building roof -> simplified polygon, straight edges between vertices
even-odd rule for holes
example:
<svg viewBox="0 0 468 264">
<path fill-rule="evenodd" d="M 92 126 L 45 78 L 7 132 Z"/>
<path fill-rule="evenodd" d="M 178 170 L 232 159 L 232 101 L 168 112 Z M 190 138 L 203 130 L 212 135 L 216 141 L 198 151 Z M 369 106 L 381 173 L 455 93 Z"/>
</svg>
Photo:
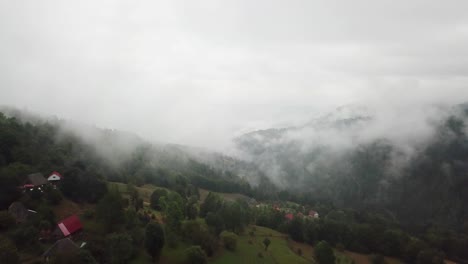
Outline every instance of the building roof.
<svg viewBox="0 0 468 264">
<path fill-rule="evenodd" d="M 69 238 L 64 238 L 57 241 L 45 252 L 44 252 L 42 256 L 44 257 L 48 257 L 55 254 L 59 252 L 66 252 L 75 251 L 79 249 L 79 247 Z"/>
<path fill-rule="evenodd" d="M 43 185 L 48 183 L 48 182 L 41 173 L 35 173 L 27 176 L 28 177 L 28 181 L 35 186 L 38 186 Z"/>
<path fill-rule="evenodd" d="M 82 225 L 80 220 L 79 220 L 78 216 L 74 215 L 71 216 L 65 219 L 58 223 L 58 227 L 64 236 L 68 236 L 82 229 Z"/>
<path fill-rule="evenodd" d="M 55 171 L 54 171 L 48 176 L 50 177 L 54 175 L 56 175 L 62 179 L 63 179 L 63 177 L 59 172 Z"/>
</svg>

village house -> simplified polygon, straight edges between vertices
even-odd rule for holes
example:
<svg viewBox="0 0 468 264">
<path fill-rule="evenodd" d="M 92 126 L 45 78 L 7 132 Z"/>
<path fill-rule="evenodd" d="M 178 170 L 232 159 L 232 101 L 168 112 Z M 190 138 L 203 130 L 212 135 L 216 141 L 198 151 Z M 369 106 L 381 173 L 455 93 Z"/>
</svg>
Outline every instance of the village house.
<svg viewBox="0 0 468 264">
<path fill-rule="evenodd" d="M 26 182 L 21 188 L 25 190 L 29 190 L 31 191 L 35 189 L 39 190 L 42 192 L 43 191 L 41 187 L 44 185 L 46 185 L 48 182 L 41 173 L 35 173 L 27 176 L 27 180 Z"/>
<path fill-rule="evenodd" d="M 42 256 L 43 256 L 46 262 L 49 262 L 50 258 L 57 254 L 64 254 L 73 253 L 79 250 L 79 247 L 69 238 L 64 238 L 57 241 L 45 252 L 44 252 Z"/>
<path fill-rule="evenodd" d="M 48 182 L 52 183 L 56 183 L 62 180 L 63 178 L 63 176 L 58 172 L 55 171 L 51 173 L 47 179 Z"/>
<path fill-rule="evenodd" d="M 310 218 L 318 219 L 319 217 L 319 216 L 318 212 L 314 211 L 315 210 L 310 210 L 308 216 Z"/>
<path fill-rule="evenodd" d="M 54 236 L 57 237 L 67 237 L 77 233 L 77 232 L 81 231 L 83 227 L 81 222 L 77 215 L 73 215 L 58 223 L 57 226 L 56 230 L 54 232 Z"/>
<path fill-rule="evenodd" d="M 289 213 L 285 215 L 285 219 L 289 221 L 292 221 L 294 219 L 294 215 L 291 213 Z"/>
<path fill-rule="evenodd" d="M 21 202 L 14 202 L 9 206 L 8 210 L 9 214 L 15 218 L 17 224 L 18 223 L 25 223 L 28 218 L 37 213 L 36 211 L 27 209 Z"/>
</svg>

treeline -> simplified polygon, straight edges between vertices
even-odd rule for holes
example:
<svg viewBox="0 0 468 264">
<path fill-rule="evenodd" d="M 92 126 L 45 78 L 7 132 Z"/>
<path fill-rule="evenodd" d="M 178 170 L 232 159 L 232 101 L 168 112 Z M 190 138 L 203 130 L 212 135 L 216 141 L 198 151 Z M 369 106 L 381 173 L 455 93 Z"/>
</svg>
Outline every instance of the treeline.
<svg viewBox="0 0 468 264">
<path fill-rule="evenodd" d="M 150 184 L 175 189 L 187 183 L 214 191 L 223 192 L 241 193 L 259 198 L 273 198 L 272 193 L 273 184 L 269 183 L 255 189 L 245 180 L 228 171 L 220 171 L 192 159 L 186 154 L 144 143 L 134 146 L 124 153 L 109 153 L 114 160 L 109 160 L 108 156 L 103 155 L 99 145 L 92 144 L 82 139 L 78 134 L 62 128 L 62 122 L 48 122 L 37 120 L 33 123 L 23 122 L 13 117 L 7 117 L 0 112 L 0 208 L 6 209 L 19 195 L 18 186 L 24 183 L 27 175 L 38 171 L 47 174 L 53 171 L 59 171 L 66 176 L 63 182 L 63 194 L 74 201 L 82 201 L 95 202 L 105 193 L 105 181 L 113 181 L 137 185 Z M 118 135 L 108 136 L 108 131 L 96 130 L 98 137 L 107 140 L 101 144 L 112 145 L 119 144 Z M 263 182 L 269 181 L 264 177 Z"/>
<path fill-rule="evenodd" d="M 468 108 L 466 104 L 454 108 L 445 116 L 430 124 L 433 132 L 419 142 L 410 142 L 402 144 L 386 138 L 380 138 L 338 150 L 321 142 L 304 149 L 304 141 L 291 139 L 281 131 L 276 131 L 274 135 L 268 135 L 265 131 L 257 137 L 247 136 L 249 140 L 240 146 L 254 157 L 254 162 L 267 169 L 274 167 L 279 181 L 297 191 L 293 194 L 284 193 L 281 199 L 285 198 L 303 203 L 318 201 L 329 203 L 341 208 L 352 208 L 356 210 L 388 210 L 411 232 L 418 232 L 434 225 L 460 232 L 468 216 Z M 346 129 L 366 133 L 366 122 L 355 126 L 351 124 L 341 127 L 339 131 L 346 133 Z M 330 128 L 332 132 L 334 123 L 329 123 Z M 278 137 L 284 140 L 273 140 Z"/>
<path fill-rule="evenodd" d="M 323 216 L 318 219 L 313 219 L 296 214 L 293 220 L 284 219 L 284 213 L 268 207 L 255 210 L 255 224 L 278 230 L 289 234 L 293 240 L 314 245 L 323 240 L 328 242 L 339 250 L 348 250 L 368 254 L 377 254 L 395 257 L 403 260 L 407 263 L 444 263 L 444 259 L 448 258 L 461 263 L 467 263 L 468 257 L 468 227 L 461 233 L 450 232 L 441 228 L 433 227 L 429 228 L 419 235 L 413 235 L 403 230 L 399 223 L 382 214 L 335 209 L 325 206 L 316 206 Z M 303 209 L 304 214 L 308 211 Z"/>
</svg>

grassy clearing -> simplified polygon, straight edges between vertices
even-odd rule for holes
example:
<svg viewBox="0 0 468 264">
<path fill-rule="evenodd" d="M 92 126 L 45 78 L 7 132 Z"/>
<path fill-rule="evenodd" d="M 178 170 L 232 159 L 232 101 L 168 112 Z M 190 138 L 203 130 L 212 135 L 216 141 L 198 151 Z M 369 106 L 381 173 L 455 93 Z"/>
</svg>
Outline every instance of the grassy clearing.
<svg viewBox="0 0 468 264">
<path fill-rule="evenodd" d="M 139 187 L 135 187 L 137 190 L 141 198 L 143 198 L 144 202 L 148 204 L 149 204 L 151 195 L 156 189 L 168 189 L 149 184 L 146 184 Z M 122 193 L 124 197 L 128 197 L 127 188 L 127 184 L 123 183 L 115 182 L 108 182 L 108 185 L 109 189 L 115 189 Z"/>
<path fill-rule="evenodd" d="M 204 189 L 199 188 L 200 197 L 200 201 L 202 201 L 203 202 L 207 196 L 209 192 L 215 193 L 221 196 L 224 200 L 231 201 L 235 201 L 238 199 L 249 199 L 251 198 L 247 196 L 242 194 L 236 193 L 223 193 L 215 192 Z"/>
<path fill-rule="evenodd" d="M 221 251 L 219 255 L 210 261 L 210 263 L 226 264 L 235 263 L 310 263 L 310 262 L 294 253 L 289 249 L 286 236 L 274 230 L 263 227 L 255 226 L 255 236 L 251 237 L 248 233 L 252 228 L 248 228 L 246 234 L 240 235 L 238 241 L 237 248 L 235 252 L 225 250 Z M 268 237 L 272 241 L 267 251 L 265 251 L 263 243 L 264 237 Z M 259 257 L 260 253 L 263 257 Z"/>
<path fill-rule="evenodd" d="M 335 254 L 337 258 L 337 264 L 345 264 L 352 263 L 353 259 L 355 264 L 371 264 L 370 259 L 370 255 L 363 254 L 347 251 L 342 252 L 335 250 Z M 310 261 L 313 261 L 314 251 L 313 247 L 311 245 L 290 240 L 288 244 L 290 248 L 296 252 L 299 248 L 303 251 L 303 256 Z M 397 259 L 389 257 L 385 257 L 386 263 L 389 264 L 401 264 L 402 262 Z"/>
</svg>

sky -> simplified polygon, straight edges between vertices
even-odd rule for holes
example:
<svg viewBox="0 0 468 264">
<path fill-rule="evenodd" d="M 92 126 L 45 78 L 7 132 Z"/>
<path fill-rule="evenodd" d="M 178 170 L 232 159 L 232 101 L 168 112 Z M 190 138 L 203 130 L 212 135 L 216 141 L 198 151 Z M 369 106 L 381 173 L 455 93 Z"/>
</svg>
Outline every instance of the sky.
<svg viewBox="0 0 468 264">
<path fill-rule="evenodd" d="M 199 1 L 130 1 L 110 0 L 50 1 L 0 0 L 0 104 L 104 127 L 134 132 L 145 138 L 161 142 L 177 143 L 218 149 L 224 146 L 235 136 L 250 130 L 295 124 L 306 121 L 316 114 L 344 105 L 372 105 L 378 109 L 411 111 L 420 106 L 435 104 L 454 104 L 468 101 L 468 1 L 437 0 L 389 1 L 385 0 L 323 1 L 300 0 L 284 1 L 273 0 Z"/>
</svg>

